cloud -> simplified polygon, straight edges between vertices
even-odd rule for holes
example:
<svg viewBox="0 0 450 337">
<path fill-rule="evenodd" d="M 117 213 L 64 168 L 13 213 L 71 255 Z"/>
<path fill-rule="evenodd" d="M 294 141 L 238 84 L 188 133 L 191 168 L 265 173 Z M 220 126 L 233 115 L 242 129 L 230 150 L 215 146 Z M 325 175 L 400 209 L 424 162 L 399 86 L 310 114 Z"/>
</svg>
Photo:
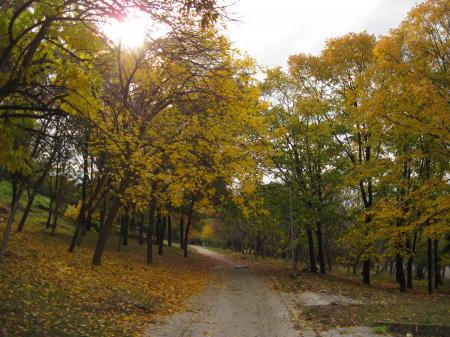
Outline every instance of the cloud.
<svg viewBox="0 0 450 337">
<path fill-rule="evenodd" d="M 339 36 L 352 31 L 356 32 L 365 30 L 376 35 L 385 34 L 389 29 L 397 27 L 407 13 L 415 4 L 416 0 L 283 0 L 241 0 L 231 7 L 232 15 L 241 21 L 230 23 L 228 35 L 235 46 L 253 56 L 260 64 L 268 66 L 284 65 L 289 55 L 301 52 L 306 53 L 318 54 L 324 46 L 326 39 Z"/>
</svg>

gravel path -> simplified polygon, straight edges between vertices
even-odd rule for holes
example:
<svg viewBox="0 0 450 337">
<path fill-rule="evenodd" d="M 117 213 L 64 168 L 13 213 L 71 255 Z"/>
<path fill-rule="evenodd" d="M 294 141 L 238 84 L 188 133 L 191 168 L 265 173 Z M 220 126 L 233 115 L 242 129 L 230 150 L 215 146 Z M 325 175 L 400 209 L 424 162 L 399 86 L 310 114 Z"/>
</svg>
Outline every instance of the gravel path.
<svg viewBox="0 0 450 337">
<path fill-rule="evenodd" d="M 291 323 L 287 306 L 280 295 L 272 291 L 269 286 L 269 281 L 250 266 L 237 263 L 233 261 L 226 256 L 209 250 L 203 247 L 194 247 L 198 252 L 210 258 L 224 274 L 223 281 L 220 285 L 210 285 L 205 292 L 191 300 L 188 311 L 167 318 L 163 321 L 150 327 L 147 332 L 147 337 L 194 337 L 203 336 L 226 337 L 291 337 L 298 336 Z"/>
</svg>

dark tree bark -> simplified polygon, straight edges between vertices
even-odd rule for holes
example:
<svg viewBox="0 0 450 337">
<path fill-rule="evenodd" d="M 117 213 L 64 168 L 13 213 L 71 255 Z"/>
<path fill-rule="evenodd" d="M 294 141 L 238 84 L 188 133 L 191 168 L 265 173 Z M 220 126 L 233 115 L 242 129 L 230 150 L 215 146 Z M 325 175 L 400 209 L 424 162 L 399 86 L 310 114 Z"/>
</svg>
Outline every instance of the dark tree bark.
<svg viewBox="0 0 450 337">
<path fill-rule="evenodd" d="M 403 265 L 403 258 L 399 255 L 401 254 L 396 254 L 396 276 L 397 282 L 398 282 L 400 287 L 400 291 L 406 291 L 406 283 Z"/>
<path fill-rule="evenodd" d="M 77 217 L 76 228 L 69 247 L 69 252 L 73 252 L 77 243 L 80 242 L 81 244 L 80 238 L 84 231 L 86 211 L 87 188 L 88 178 L 88 159 L 87 148 L 83 150 L 83 175 L 81 197 L 81 205 L 79 213 Z M 117 212 L 117 210 L 114 211 Z"/>
<path fill-rule="evenodd" d="M 433 284 L 433 278 L 432 253 L 432 239 L 430 238 L 428 239 L 427 240 L 427 279 L 428 291 L 431 295 L 432 292 Z"/>
<path fill-rule="evenodd" d="M 404 249 L 404 243 L 403 245 L 404 238 L 401 234 L 397 238 L 398 242 L 396 244 L 396 248 L 397 252 L 395 257 L 396 277 L 396 281 L 398 282 L 401 293 L 402 292 L 406 291 L 406 281 L 404 271 L 404 265 L 402 256 L 400 254 Z M 401 227 L 403 223 L 404 222 L 400 220 L 398 221 L 397 222 L 397 227 Z"/>
<path fill-rule="evenodd" d="M 409 256 L 407 262 L 407 268 L 406 266 L 407 275 L 406 286 L 408 289 L 412 289 L 413 285 L 413 252 L 411 248 L 411 245 L 409 237 L 406 242 L 406 246 L 408 250 Z"/>
<path fill-rule="evenodd" d="M 111 230 L 119 208 L 121 204 L 120 196 L 125 190 L 127 188 L 128 182 L 126 178 L 122 178 L 122 179 L 117 190 L 117 194 L 113 197 L 108 213 L 107 217 L 100 231 L 97 242 L 93 257 L 92 264 L 95 265 L 100 265 L 103 252 L 106 245 L 106 242 Z"/>
<path fill-rule="evenodd" d="M 372 178 L 370 177 L 366 180 L 360 180 L 359 182 L 361 195 L 365 209 L 369 210 L 373 204 L 373 187 Z M 359 162 L 362 163 L 364 157 L 364 161 L 367 163 L 371 161 L 371 146 L 364 146 L 362 140 L 367 138 L 358 132 L 358 154 Z M 363 279 L 363 283 L 370 286 L 371 280 L 370 274 L 371 264 L 371 259 L 366 257 L 363 263 L 363 268 L 362 273 Z M 365 221 L 367 225 L 371 222 L 371 217 L 367 215 Z"/>
<path fill-rule="evenodd" d="M 129 219 L 129 231 L 135 229 L 135 221 L 136 211 L 134 206 L 132 209 L 131 217 Z"/>
<path fill-rule="evenodd" d="M 195 200 L 195 196 L 192 196 L 192 197 L 190 205 L 188 217 L 188 221 L 186 227 L 186 229 L 184 237 L 184 248 L 183 246 L 184 253 L 184 257 L 188 257 L 188 239 L 190 227 L 192 222 L 193 210 Z"/>
<path fill-rule="evenodd" d="M 129 207 L 127 206 L 125 210 L 124 219 L 122 229 L 122 244 L 125 246 L 129 245 L 128 244 L 128 236 L 130 219 L 129 214 Z"/>
<path fill-rule="evenodd" d="M 422 265 L 416 265 L 416 278 L 419 280 L 424 280 L 426 271 L 426 267 Z"/>
<path fill-rule="evenodd" d="M 20 221 L 18 225 L 17 230 L 18 232 L 22 232 L 29 214 L 35 198 L 37 194 L 39 188 L 41 184 L 36 184 L 34 185 L 31 192 L 28 196 L 26 205 Z"/>
<path fill-rule="evenodd" d="M 83 216 L 84 213 L 83 212 L 79 212 L 75 222 L 76 222 L 76 226 L 74 235 L 72 236 L 71 243 L 70 243 L 68 251 L 71 252 L 73 252 L 75 248 L 79 235 L 80 237 L 81 225 L 81 221 L 83 220 L 79 219 Z"/>
<path fill-rule="evenodd" d="M 147 243 L 147 264 L 153 264 L 153 241 L 154 229 L 156 224 L 157 218 L 155 214 L 156 208 L 156 204 L 153 198 L 151 199 L 149 210 L 149 219 L 147 235 L 146 239 Z"/>
<path fill-rule="evenodd" d="M 124 217 L 122 217 L 120 222 L 120 226 L 117 244 L 117 251 L 120 252 L 121 250 L 122 241 L 123 233 Z"/>
<path fill-rule="evenodd" d="M 179 229 L 179 233 L 180 247 L 183 251 L 184 247 L 184 219 L 182 215 L 180 217 Z"/>
<path fill-rule="evenodd" d="M 145 214 L 146 213 L 142 212 L 139 222 L 139 245 L 143 245 L 144 243 L 144 226 Z"/>
<path fill-rule="evenodd" d="M 161 217 L 160 213 L 158 213 L 158 225 L 159 229 L 158 248 L 158 255 L 163 255 L 163 250 L 165 233 L 166 223 L 166 217 Z"/>
<path fill-rule="evenodd" d="M 439 253 L 439 244 L 438 239 L 434 239 L 434 286 L 437 290 L 439 288 L 440 280 L 440 272 Z"/>
<path fill-rule="evenodd" d="M 362 270 L 363 278 L 363 283 L 369 285 L 370 285 L 370 276 L 371 262 L 370 258 L 366 258 L 363 262 L 363 272 Z"/>
<path fill-rule="evenodd" d="M 99 226 L 98 231 L 100 231 L 104 223 L 106 214 L 107 213 L 108 205 L 108 200 L 109 199 L 105 198 L 102 204 L 102 206 L 100 212 Z"/>
<path fill-rule="evenodd" d="M 324 246 L 324 250 L 327 262 L 328 270 L 328 272 L 331 272 L 334 261 L 333 260 L 333 254 L 331 245 L 327 235 L 325 235 Z"/>
<path fill-rule="evenodd" d="M 53 223 L 50 235 L 53 236 L 55 233 L 57 227 L 57 223 L 60 211 L 61 203 L 63 203 L 62 197 L 63 199 L 62 192 L 63 188 L 62 181 L 60 183 L 60 186 L 57 192 L 56 193 L 56 203 L 54 213 Z"/>
<path fill-rule="evenodd" d="M 92 219 L 93 213 L 95 210 L 95 208 L 91 206 L 90 208 L 89 205 L 91 203 L 88 203 L 87 212 L 85 219 L 86 224 L 84 230 L 83 235 L 85 235 L 87 231 L 90 231 L 93 225 L 92 223 Z M 80 240 L 79 239 L 80 245 L 82 240 Z"/>
<path fill-rule="evenodd" d="M 53 149 L 46 163 L 37 179 L 34 183 L 31 188 L 31 192 L 28 197 L 26 206 L 23 213 L 20 221 L 17 228 L 17 232 L 22 232 L 24 228 L 27 218 L 30 212 L 35 198 L 46 177 L 47 177 L 52 165 L 53 165 L 59 149 L 59 140 L 53 145 Z M 58 176 L 58 172 L 59 164 L 57 168 L 56 176 Z"/>
<path fill-rule="evenodd" d="M 326 271 L 324 256 L 323 248 L 322 231 L 320 222 L 317 226 L 316 234 L 317 238 L 318 248 L 318 257 L 320 269 L 320 273 L 324 274 Z"/>
<path fill-rule="evenodd" d="M 370 273 L 371 269 L 371 259 L 367 256 L 363 262 L 363 271 L 362 269 L 363 282 L 364 284 L 369 285 L 371 284 L 371 277 Z M 370 203 L 368 200 L 367 205 L 365 202 L 366 208 L 369 208 L 372 204 L 372 197 L 371 187 L 369 190 L 369 197 Z M 367 215 L 365 221 L 368 225 L 371 221 L 371 217 Z M 371 186 L 371 184 L 368 185 Z"/>
<path fill-rule="evenodd" d="M 317 272 L 317 268 L 315 258 L 314 248 L 313 235 L 312 230 L 310 226 L 307 226 L 306 229 L 307 236 L 308 242 L 309 257 L 310 263 L 310 272 L 318 273 Z"/>
<path fill-rule="evenodd" d="M 170 215 L 170 213 L 167 217 L 167 232 L 168 246 L 172 246 L 172 219 Z"/>
<path fill-rule="evenodd" d="M 83 150 L 83 171 L 82 194 L 82 204 L 80 210 L 81 216 L 79 225 L 80 227 L 77 233 L 75 240 L 77 246 L 81 246 L 82 239 L 85 234 L 88 220 L 88 213 L 93 204 L 94 197 L 92 193 L 89 201 L 89 203 L 87 199 L 88 191 L 89 167 L 87 143 L 89 138 L 86 138 L 85 148 Z"/>
<path fill-rule="evenodd" d="M 46 229 L 49 229 L 50 227 L 51 222 L 53 213 L 52 212 L 55 199 L 53 195 L 53 192 L 51 192 L 50 201 L 49 206 L 47 219 L 46 224 Z"/>
<path fill-rule="evenodd" d="M 49 182 L 50 196 L 50 201 L 48 217 L 47 218 L 46 229 L 50 229 L 52 221 L 52 217 L 54 216 L 54 212 L 55 204 L 57 198 L 57 194 L 59 183 L 59 165 L 56 166 L 55 182 L 53 187 L 53 189 L 51 185 L 51 181 Z"/>
<path fill-rule="evenodd" d="M 298 265 L 300 258 L 300 246 L 298 243 L 295 247 L 294 255 L 295 257 L 295 261 L 294 261 L 296 265 Z M 263 254 L 263 258 L 265 257 Z"/>
<path fill-rule="evenodd" d="M 6 225 L 0 246 L 0 262 L 4 261 L 4 256 L 6 248 L 9 238 L 14 220 L 16 214 L 20 203 L 20 199 L 23 193 L 23 189 L 20 185 L 18 181 L 20 177 L 15 177 L 12 181 L 12 190 L 11 207 Z"/>
</svg>

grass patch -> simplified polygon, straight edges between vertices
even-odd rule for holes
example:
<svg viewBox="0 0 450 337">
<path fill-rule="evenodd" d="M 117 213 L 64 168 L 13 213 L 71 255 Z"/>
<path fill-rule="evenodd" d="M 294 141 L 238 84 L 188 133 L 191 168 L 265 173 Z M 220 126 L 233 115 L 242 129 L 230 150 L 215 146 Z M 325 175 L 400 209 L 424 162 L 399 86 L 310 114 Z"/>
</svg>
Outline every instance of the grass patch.
<svg viewBox="0 0 450 337">
<path fill-rule="evenodd" d="M 372 328 L 372 332 L 375 334 L 379 334 L 381 335 L 385 334 L 387 330 L 386 326 L 376 326 Z"/>
<path fill-rule="evenodd" d="M 10 183 L 6 181 L 0 181 L 0 203 L 5 207 L 9 207 L 11 202 L 11 198 L 12 188 Z M 36 212 L 40 212 L 42 210 L 48 210 L 50 202 L 49 198 L 38 193 L 35 197 L 32 210 Z M 27 194 L 25 191 L 22 195 L 20 202 L 20 208 L 24 209 L 27 199 Z"/>
</svg>

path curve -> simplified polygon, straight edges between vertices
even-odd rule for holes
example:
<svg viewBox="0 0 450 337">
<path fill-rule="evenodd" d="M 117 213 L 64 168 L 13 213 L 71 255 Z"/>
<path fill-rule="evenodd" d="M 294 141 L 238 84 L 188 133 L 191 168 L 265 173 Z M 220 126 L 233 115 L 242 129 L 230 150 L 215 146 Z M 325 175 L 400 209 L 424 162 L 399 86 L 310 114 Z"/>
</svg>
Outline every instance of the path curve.
<svg viewBox="0 0 450 337">
<path fill-rule="evenodd" d="M 195 249 L 201 254 L 209 258 L 215 264 L 217 269 L 223 272 L 223 283 L 209 285 L 203 293 L 191 299 L 186 312 L 168 317 L 163 321 L 148 328 L 146 337 L 198 337 L 202 336 L 227 337 L 291 337 L 298 336 L 291 323 L 287 306 L 280 295 L 269 288 L 269 280 L 251 266 L 235 261 L 227 256 L 210 250 L 206 248 L 196 246 Z"/>
</svg>

